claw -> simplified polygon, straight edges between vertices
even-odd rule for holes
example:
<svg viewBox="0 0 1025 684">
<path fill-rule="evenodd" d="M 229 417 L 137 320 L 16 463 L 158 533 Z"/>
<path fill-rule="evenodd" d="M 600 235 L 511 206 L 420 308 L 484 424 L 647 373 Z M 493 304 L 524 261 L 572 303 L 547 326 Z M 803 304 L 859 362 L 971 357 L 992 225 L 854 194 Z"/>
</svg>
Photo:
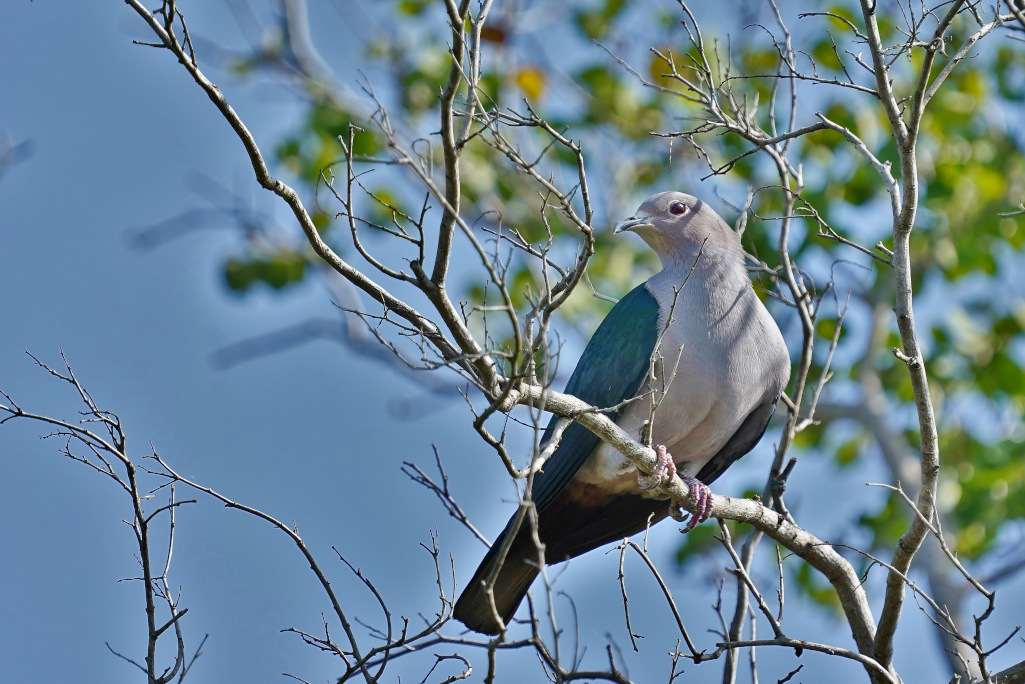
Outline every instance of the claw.
<svg viewBox="0 0 1025 684">
<path fill-rule="evenodd" d="M 665 445 L 653 445 L 657 459 L 655 470 L 651 476 L 646 476 L 638 472 L 638 485 L 645 490 L 650 490 L 656 488 L 664 482 L 671 480 L 676 474 L 676 466 L 671 456 L 667 451 Z"/>
<path fill-rule="evenodd" d="M 713 496 L 711 491 L 707 485 L 693 477 L 685 477 L 681 480 L 688 486 L 695 509 L 691 514 L 686 526 L 680 530 L 685 533 L 690 531 L 710 517 L 713 506 Z"/>
</svg>

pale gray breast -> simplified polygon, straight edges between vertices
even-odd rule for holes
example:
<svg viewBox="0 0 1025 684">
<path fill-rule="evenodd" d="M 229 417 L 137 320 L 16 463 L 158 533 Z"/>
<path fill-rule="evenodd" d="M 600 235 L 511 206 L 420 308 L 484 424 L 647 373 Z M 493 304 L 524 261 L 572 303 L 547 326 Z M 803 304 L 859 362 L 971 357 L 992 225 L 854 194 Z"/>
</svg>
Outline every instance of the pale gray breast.
<svg viewBox="0 0 1025 684">
<path fill-rule="evenodd" d="M 723 268 L 710 269 L 711 273 L 693 273 L 686 286 L 675 294 L 686 274 L 664 270 L 651 278 L 645 286 L 659 302 L 661 335 L 655 355 L 655 372 L 637 400 L 627 406 L 616 422 L 636 439 L 643 440 L 646 423 L 652 419 L 652 444 L 665 444 L 675 460 L 681 476 L 693 476 L 722 448 L 756 406 L 775 400 L 789 376 L 789 359 L 778 328 L 753 291 L 745 270 L 740 266 L 739 274 Z M 601 485 L 605 490 L 639 492 L 633 465 L 611 446 L 602 442 L 577 473 L 575 480 Z"/>
<path fill-rule="evenodd" d="M 725 444 L 755 407 L 777 397 L 789 375 L 788 355 L 779 330 L 755 294 L 744 270 L 740 273 L 719 269 L 713 274 L 700 279 L 691 278 L 678 297 L 653 277 L 651 292 L 659 299 L 664 318 L 669 319 L 671 304 L 676 301 L 669 325 L 663 319 L 662 359 L 668 388 L 654 419 L 653 443 L 664 443 L 685 475 L 692 475 Z M 656 378 L 653 389 L 660 390 L 664 381 Z"/>
</svg>

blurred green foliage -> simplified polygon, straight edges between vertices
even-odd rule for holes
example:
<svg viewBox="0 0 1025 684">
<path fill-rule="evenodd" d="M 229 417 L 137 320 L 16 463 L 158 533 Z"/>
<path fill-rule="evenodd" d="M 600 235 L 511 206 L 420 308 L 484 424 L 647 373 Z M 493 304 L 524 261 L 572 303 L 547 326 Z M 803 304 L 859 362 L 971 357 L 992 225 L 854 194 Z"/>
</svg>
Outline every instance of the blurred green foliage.
<svg viewBox="0 0 1025 684">
<path fill-rule="evenodd" d="M 301 254 L 288 249 L 282 249 L 272 253 L 261 255 L 249 254 L 246 259 L 236 258 L 229 259 L 225 265 L 224 273 L 226 282 L 230 289 L 239 292 L 245 292 L 258 282 L 262 282 L 275 289 L 281 289 L 291 284 L 299 282 L 305 277 L 307 261 Z"/>
</svg>

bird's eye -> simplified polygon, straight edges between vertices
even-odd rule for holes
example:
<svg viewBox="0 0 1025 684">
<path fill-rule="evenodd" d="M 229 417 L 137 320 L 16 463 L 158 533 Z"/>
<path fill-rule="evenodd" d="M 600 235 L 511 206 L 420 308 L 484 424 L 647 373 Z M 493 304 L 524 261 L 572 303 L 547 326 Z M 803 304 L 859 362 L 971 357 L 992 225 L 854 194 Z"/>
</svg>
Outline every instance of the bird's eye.
<svg viewBox="0 0 1025 684">
<path fill-rule="evenodd" d="M 680 201 L 676 201 L 671 204 L 669 208 L 670 213 L 674 215 L 681 215 L 687 212 L 688 208 L 686 204 Z"/>
</svg>

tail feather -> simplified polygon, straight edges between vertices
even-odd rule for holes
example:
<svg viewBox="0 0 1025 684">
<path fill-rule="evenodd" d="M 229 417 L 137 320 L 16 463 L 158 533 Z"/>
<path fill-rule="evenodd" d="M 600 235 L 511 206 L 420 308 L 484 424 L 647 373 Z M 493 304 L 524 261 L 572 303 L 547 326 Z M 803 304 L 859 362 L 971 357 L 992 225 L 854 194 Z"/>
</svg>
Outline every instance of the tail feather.
<svg viewBox="0 0 1025 684">
<path fill-rule="evenodd" d="M 498 635 L 501 628 L 495 617 L 496 612 L 507 626 L 534 580 L 540 572 L 537 551 L 526 529 L 521 529 L 513 543 L 495 579 L 493 589 L 494 609 L 484 586 L 499 560 L 499 552 L 508 531 L 508 527 L 489 551 L 454 606 L 454 616 L 472 630 L 489 635 Z"/>
<path fill-rule="evenodd" d="M 634 534 L 665 517 L 669 510 L 667 502 L 635 496 L 618 496 L 599 506 L 584 506 L 567 496 L 559 496 L 548 504 L 540 513 L 539 537 L 545 545 L 545 561 L 550 565 L 564 561 L 602 545 Z M 494 611 L 484 586 L 498 562 L 499 552 L 515 521 L 515 516 L 499 536 L 454 606 L 454 617 L 475 631 L 491 635 L 499 634 L 501 628 L 495 617 L 495 612 L 507 626 L 540 571 L 539 555 L 533 539 L 529 522 L 524 522 L 517 534 L 495 579 L 493 591 Z"/>
</svg>

